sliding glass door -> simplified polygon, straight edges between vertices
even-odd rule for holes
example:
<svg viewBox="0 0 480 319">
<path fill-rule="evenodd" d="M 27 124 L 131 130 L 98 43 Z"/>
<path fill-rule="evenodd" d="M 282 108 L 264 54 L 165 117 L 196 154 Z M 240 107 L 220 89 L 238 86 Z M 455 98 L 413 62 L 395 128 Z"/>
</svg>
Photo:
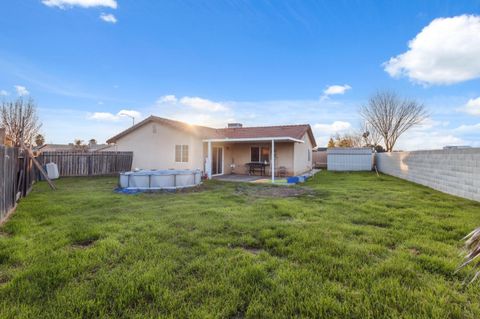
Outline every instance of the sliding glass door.
<svg viewBox="0 0 480 319">
<path fill-rule="evenodd" d="M 212 147 L 212 175 L 222 175 L 223 173 L 223 147 Z"/>
</svg>

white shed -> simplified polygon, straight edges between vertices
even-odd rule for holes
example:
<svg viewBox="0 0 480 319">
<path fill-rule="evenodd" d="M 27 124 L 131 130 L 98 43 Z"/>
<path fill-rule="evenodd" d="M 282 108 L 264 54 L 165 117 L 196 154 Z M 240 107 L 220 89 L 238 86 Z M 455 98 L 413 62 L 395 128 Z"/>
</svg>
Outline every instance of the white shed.
<svg viewBox="0 0 480 319">
<path fill-rule="evenodd" d="M 373 166 L 373 150 L 370 148 L 329 148 L 327 151 L 327 169 L 330 171 L 371 171 Z"/>
</svg>

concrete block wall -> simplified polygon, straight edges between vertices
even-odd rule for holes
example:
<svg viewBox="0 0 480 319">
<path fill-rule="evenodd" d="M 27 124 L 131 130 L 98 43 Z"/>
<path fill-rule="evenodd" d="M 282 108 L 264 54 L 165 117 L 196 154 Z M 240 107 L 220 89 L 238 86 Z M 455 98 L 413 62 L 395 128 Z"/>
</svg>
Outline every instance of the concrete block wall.
<svg viewBox="0 0 480 319">
<path fill-rule="evenodd" d="M 446 193 L 473 200 L 480 201 L 480 148 L 473 148 L 469 149 L 461 149 L 439 150 L 384 153 L 376 153 L 376 160 L 377 169 L 382 173 L 394 176 L 427 186 Z"/>
</svg>

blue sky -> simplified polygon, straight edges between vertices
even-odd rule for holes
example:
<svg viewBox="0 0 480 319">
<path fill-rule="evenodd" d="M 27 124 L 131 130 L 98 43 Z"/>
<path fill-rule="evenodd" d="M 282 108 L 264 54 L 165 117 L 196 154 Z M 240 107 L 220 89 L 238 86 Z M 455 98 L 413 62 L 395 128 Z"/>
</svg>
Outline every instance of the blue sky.
<svg viewBox="0 0 480 319">
<path fill-rule="evenodd" d="M 122 111 L 140 119 L 152 114 L 223 128 L 228 121 L 238 121 L 248 125 L 310 123 L 321 146 L 332 133 L 354 131 L 359 125 L 358 108 L 377 90 L 388 89 L 423 102 L 432 115 L 423 125 L 411 131 L 399 140 L 398 149 L 436 148 L 451 144 L 480 146 L 480 1 L 240 1 L 66 0 L 1 1 L 0 39 L 0 98 L 11 99 L 19 95 L 30 95 L 37 102 L 47 142 L 66 143 L 78 138 L 85 140 L 96 138 L 100 143 L 132 124 L 129 117 L 119 115 Z"/>
</svg>

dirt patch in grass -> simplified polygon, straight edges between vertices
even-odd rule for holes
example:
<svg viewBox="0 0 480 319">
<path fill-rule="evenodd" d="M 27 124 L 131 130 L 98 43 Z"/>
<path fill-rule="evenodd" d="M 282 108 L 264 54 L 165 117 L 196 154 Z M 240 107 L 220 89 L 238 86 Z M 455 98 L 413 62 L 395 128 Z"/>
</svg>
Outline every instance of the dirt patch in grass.
<svg viewBox="0 0 480 319">
<path fill-rule="evenodd" d="M 409 249 L 410 254 L 414 256 L 416 256 L 420 255 L 421 252 L 416 248 L 413 248 Z"/>
<path fill-rule="evenodd" d="M 264 250 L 260 248 L 252 247 L 242 247 L 245 251 L 250 253 L 254 255 L 257 255 L 263 252 Z"/>
<path fill-rule="evenodd" d="M 227 245 L 232 249 L 240 249 L 244 251 L 253 255 L 258 255 L 263 252 L 265 251 L 265 250 L 257 246 L 245 245 Z"/>
<path fill-rule="evenodd" d="M 91 246 L 96 242 L 98 238 L 90 238 L 86 239 L 77 241 L 72 244 L 72 247 L 78 249 L 83 249 L 87 248 Z"/>
<path fill-rule="evenodd" d="M 315 194 L 314 190 L 307 188 L 302 187 L 278 186 L 248 186 L 240 185 L 236 187 L 235 192 L 236 195 L 245 195 L 251 197 L 278 197 L 282 198 L 287 197 L 296 197 L 307 196 L 309 195 L 314 196 Z"/>
<path fill-rule="evenodd" d="M 9 282 L 10 281 L 10 277 L 8 275 L 4 274 L 0 274 L 0 286 L 5 284 Z"/>
<path fill-rule="evenodd" d="M 4 238 L 12 236 L 10 235 L 12 234 L 3 231 L 0 231 L 0 238 Z"/>
<path fill-rule="evenodd" d="M 222 184 L 218 183 L 208 183 L 203 183 L 195 186 L 175 189 L 170 189 L 146 190 L 135 194 L 157 195 L 160 194 L 180 194 L 197 193 L 201 192 L 218 190 L 222 190 L 224 187 Z"/>
</svg>

